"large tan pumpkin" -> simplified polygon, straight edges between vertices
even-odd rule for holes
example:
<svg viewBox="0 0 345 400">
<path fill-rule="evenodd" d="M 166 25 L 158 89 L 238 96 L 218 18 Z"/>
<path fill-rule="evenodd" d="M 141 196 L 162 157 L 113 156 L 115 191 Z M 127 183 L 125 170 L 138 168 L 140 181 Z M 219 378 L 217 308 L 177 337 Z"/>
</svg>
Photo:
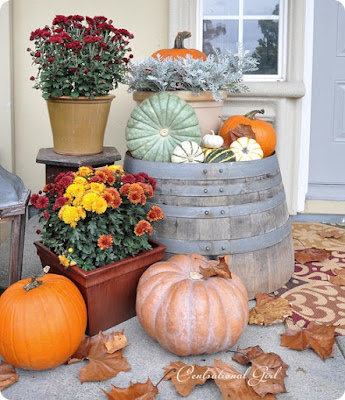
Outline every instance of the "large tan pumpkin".
<svg viewBox="0 0 345 400">
<path fill-rule="evenodd" d="M 200 266 L 204 268 L 209 266 L 208 261 L 205 257 L 196 254 L 176 255 L 165 261 L 153 264 L 142 276 L 138 284 L 136 308 L 138 318 L 146 332 L 164 348 L 169 351 L 180 356 L 194 354 L 213 353 L 231 348 L 236 343 L 248 323 L 248 298 L 246 289 L 238 277 L 232 273 L 232 279 L 213 277 L 206 280 L 195 273 L 200 271 Z"/>
</svg>

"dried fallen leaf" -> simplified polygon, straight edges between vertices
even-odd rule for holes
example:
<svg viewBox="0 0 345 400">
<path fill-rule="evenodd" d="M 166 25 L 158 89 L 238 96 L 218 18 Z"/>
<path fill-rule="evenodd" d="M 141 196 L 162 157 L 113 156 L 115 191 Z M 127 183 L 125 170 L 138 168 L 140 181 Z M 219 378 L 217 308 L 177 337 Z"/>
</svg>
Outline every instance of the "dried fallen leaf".
<svg viewBox="0 0 345 400">
<path fill-rule="evenodd" d="M 251 360 L 255 358 L 264 353 L 260 346 L 256 345 L 258 346 L 250 347 L 243 349 L 238 348 L 236 353 L 232 359 L 237 362 L 243 365 L 247 365 L 250 364 Z"/>
<path fill-rule="evenodd" d="M 123 330 L 120 332 L 113 332 L 108 335 L 106 335 L 110 338 L 105 341 L 105 346 L 108 352 L 109 353 L 113 353 L 118 350 L 122 349 L 126 346 L 127 342 L 126 336 L 123 334 Z"/>
<path fill-rule="evenodd" d="M 284 380 L 287 375 L 286 370 L 290 367 L 281 360 L 280 356 L 274 353 L 264 353 L 251 360 L 252 366 L 248 378 L 248 383 L 258 395 L 262 397 L 268 394 L 276 394 L 286 392 Z"/>
<path fill-rule="evenodd" d="M 229 131 L 229 135 L 231 142 L 235 141 L 241 137 L 247 137 L 256 140 L 256 136 L 254 131 L 253 130 L 250 125 L 243 124 L 239 124 L 235 129 Z"/>
<path fill-rule="evenodd" d="M 228 263 L 225 257 L 219 257 L 219 261 L 211 260 L 209 262 L 209 267 L 205 268 L 204 268 L 200 266 L 200 273 L 203 277 L 204 279 L 208 279 L 213 276 L 219 276 L 227 279 L 231 279 L 231 271 L 230 271 Z"/>
<path fill-rule="evenodd" d="M 0 392 L 14 383 L 18 381 L 18 375 L 15 371 L 14 367 L 6 362 L 2 361 L 0 364 Z"/>
<path fill-rule="evenodd" d="M 333 352 L 333 346 L 336 340 L 334 337 L 334 332 L 336 327 L 333 325 L 323 325 L 311 322 L 308 327 L 299 331 L 294 331 L 288 330 L 283 334 L 281 336 L 281 345 L 287 347 L 291 349 L 300 350 L 304 350 L 310 348 L 314 350 L 323 360 L 330 357 L 334 357 Z"/>
<path fill-rule="evenodd" d="M 167 374 L 164 379 L 165 380 L 171 379 L 171 384 L 175 386 L 176 390 L 181 396 L 185 397 L 189 396 L 192 391 L 196 385 L 204 385 L 207 379 L 211 378 L 211 373 L 212 367 L 204 366 L 200 366 L 196 364 L 191 365 L 187 365 L 182 362 L 178 361 L 172 363 L 168 366 L 164 368 Z"/>
<path fill-rule="evenodd" d="M 256 306 L 251 309 L 249 313 L 249 324 L 264 325 L 266 326 L 281 322 L 287 317 L 292 315 L 292 308 L 289 302 L 285 299 L 281 297 L 276 297 L 269 295 L 265 293 L 260 293 L 256 295 Z"/>
<path fill-rule="evenodd" d="M 89 339 L 85 338 L 76 353 L 71 359 L 75 360 L 87 358 L 90 362 L 80 370 L 79 375 L 81 383 L 88 381 L 103 381 L 115 376 L 122 371 L 128 371 L 130 367 L 127 361 L 123 356 L 123 349 L 111 353 L 107 350 L 106 343 L 110 343 L 114 340 L 116 341 L 119 335 L 123 335 L 123 331 L 121 332 L 112 332 L 106 335 L 101 332 L 96 336 Z M 125 344 L 126 341 L 123 337 L 121 340 Z"/>
<path fill-rule="evenodd" d="M 312 247 L 313 248 L 307 248 L 303 250 L 295 251 L 295 260 L 300 263 L 313 262 L 319 261 L 317 262 L 323 261 L 329 258 L 331 254 L 331 251 L 326 250 Z"/>
<path fill-rule="evenodd" d="M 154 400 L 156 395 L 158 391 L 157 387 L 153 385 L 149 378 L 146 383 L 137 383 L 133 384 L 131 383 L 130 387 L 126 388 L 120 388 L 113 385 L 110 392 L 104 392 L 107 396 L 109 400 Z"/>
<path fill-rule="evenodd" d="M 236 370 L 231 364 L 224 363 L 222 360 L 214 360 L 214 365 L 213 372 L 214 380 L 218 387 L 222 393 L 222 400 L 228 400 L 229 398 L 239 400 L 258 400 L 262 399 L 267 400 L 272 400 L 277 398 L 273 395 L 269 394 L 263 397 L 259 396 L 254 390 L 252 386 L 248 384 L 248 380 L 245 375 Z"/>
<path fill-rule="evenodd" d="M 322 231 L 318 233 L 322 238 L 333 238 L 338 239 L 342 237 L 344 235 L 345 231 L 338 230 L 334 229 L 335 230 L 330 230 Z"/>
<path fill-rule="evenodd" d="M 332 272 L 336 274 L 336 276 L 331 276 L 329 277 L 329 281 L 333 284 L 341 286 L 345 286 L 345 269 L 335 268 Z"/>
<path fill-rule="evenodd" d="M 90 350 L 92 337 L 88 336 L 85 335 L 81 343 L 75 353 L 71 356 L 67 362 L 67 364 L 70 364 L 82 361 L 88 356 Z"/>
</svg>

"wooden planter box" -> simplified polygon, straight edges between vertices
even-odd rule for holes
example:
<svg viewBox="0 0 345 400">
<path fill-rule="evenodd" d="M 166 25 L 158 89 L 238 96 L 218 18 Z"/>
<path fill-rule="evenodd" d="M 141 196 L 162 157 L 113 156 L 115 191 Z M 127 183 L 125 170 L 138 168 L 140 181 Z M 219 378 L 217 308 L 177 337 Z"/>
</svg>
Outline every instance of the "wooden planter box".
<svg viewBox="0 0 345 400">
<path fill-rule="evenodd" d="M 88 320 L 87 333 L 91 336 L 96 334 L 101 330 L 105 330 L 114 326 L 136 315 L 135 308 L 137 284 L 144 271 L 152 264 L 162 259 L 166 246 L 152 240 L 150 242 L 153 248 L 136 256 L 127 258 L 91 271 L 85 271 L 76 265 L 65 269 L 60 263 L 57 255 L 52 252 L 39 241 L 34 243 L 37 249 L 37 253 L 41 260 L 42 267 L 50 265 L 50 273 L 60 274 L 65 276 L 72 280 L 81 292 L 86 303 L 88 315 Z"/>
</svg>

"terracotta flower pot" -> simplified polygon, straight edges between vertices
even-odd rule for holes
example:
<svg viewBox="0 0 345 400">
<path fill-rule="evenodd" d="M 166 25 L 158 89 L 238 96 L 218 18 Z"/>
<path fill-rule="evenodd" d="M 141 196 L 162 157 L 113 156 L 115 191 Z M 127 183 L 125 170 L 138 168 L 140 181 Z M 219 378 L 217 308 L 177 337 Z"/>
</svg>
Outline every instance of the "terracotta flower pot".
<svg viewBox="0 0 345 400">
<path fill-rule="evenodd" d="M 60 274 L 66 276 L 74 282 L 81 292 L 86 303 L 88 316 L 87 334 L 91 335 L 95 335 L 101 330 L 105 330 L 126 320 L 136 315 L 135 308 L 137 284 L 144 271 L 152 264 L 162 259 L 165 246 L 150 239 L 152 249 L 139 254 L 96 269 L 91 271 L 85 271 L 79 267 L 75 266 L 64 268 L 60 263 L 57 255 L 52 252 L 39 241 L 34 243 L 37 249 L 37 253 L 41 260 L 42 267 L 50 265 L 50 273 Z"/>
<path fill-rule="evenodd" d="M 69 96 L 64 96 L 48 99 L 47 103 L 51 126 L 53 135 L 54 149 L 56 153 L 66 155 L 87 155 L 99 153 L 103 151 L 103 140 L 111 103 L 115 96 L 113 95 L 97 96 L 92 100 L 86 97 L 81 97 L 73 99 Z"/>
<path fill-rule="evenodd" d="M 167 91 L 166 93 L 180 97 L 193 107 L 198 118 L 201 129 L 202 136 L 206 135 L 212 130 L 217 134 L 222 123 L 221 117 L 222 117 L 223 102 L 227 97 L 226 91 L 221 91 L 222 101 L 215 101 L 212 94 L 212 91 L 208 91 L 200 92 L 199 96 L 195 95 L 192 91 Z M 138 103 L 153 95 L 157 94 L 157 92 L 133 92 L 133 99 Z"/>
</svg>

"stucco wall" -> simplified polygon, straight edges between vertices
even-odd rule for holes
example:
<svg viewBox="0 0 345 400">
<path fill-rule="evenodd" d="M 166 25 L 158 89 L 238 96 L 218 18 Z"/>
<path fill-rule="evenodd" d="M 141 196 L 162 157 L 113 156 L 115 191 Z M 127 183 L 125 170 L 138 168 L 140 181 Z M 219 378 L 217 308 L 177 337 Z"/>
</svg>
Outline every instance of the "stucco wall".
<svg viewBox="0 0 345 400">
<path fill-rule="evenodd" d="M 76 14 L 93 16 L 98 15 L 103 15 L 113 20 L 116 27 L 125 28 L 134 34 L 135 38 L 131 42 L 134 56 L 134 60 L 146 58 L 157 49 L 167 47 L 168 43 L 168 0 L 133 0 L 129 2 L 117 0 L 104 0 L 100 1 L 82 0 L 13 0 L 13 43 L 14 79 L 14 149 L 15 171 L 23 180 L 26 186 L 34 191 L 38 191 L 44 183 L 44 165 L 35 163 L 38 150 L 43 147 L 52 147 L 52 138 L 47 110 L 45 102 L 41 96 L 41 92 L 33 89 L 29 77 L 36 74 L 36 70 L 31 64 L 31 58 L 25 49 L 33 44 L 29 40 L 31 31 L 50 23 L 56 14 Z M 122 85 L 114 93 L 117 97 L 113 100 L 104 142 L 108 146 L 115 146 L 124 158 L 126 147 L 124 133 L 127 120 L 135 104 L 130 94 L 126 93 L 126 87 Z"/>
</svg>

